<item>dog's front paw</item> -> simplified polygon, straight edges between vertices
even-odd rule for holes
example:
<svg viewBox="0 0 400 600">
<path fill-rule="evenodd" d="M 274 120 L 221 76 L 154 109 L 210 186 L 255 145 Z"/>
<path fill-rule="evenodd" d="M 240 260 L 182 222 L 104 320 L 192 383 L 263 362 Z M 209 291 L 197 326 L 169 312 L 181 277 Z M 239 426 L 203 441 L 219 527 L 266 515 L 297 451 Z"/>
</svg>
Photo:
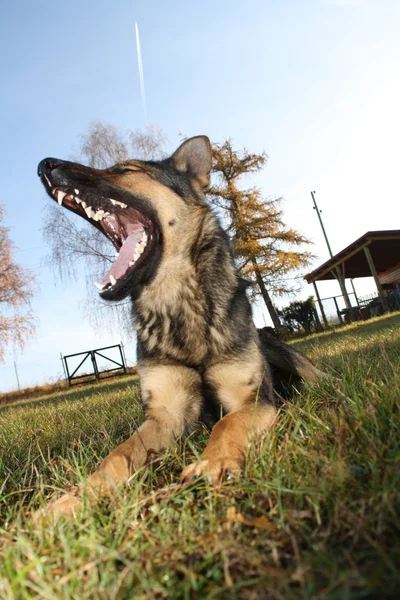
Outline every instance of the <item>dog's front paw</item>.
<svg viewBox="0 0 400 600">
<path fill-rule="evenodd" d="M 36 511 L 33 516 L 34 522 L 38 525 L 54 524 L 62 517 L 71 517 L 75 519 L 82 507 L 82 502 L 80 498 L 71 494 L 65 494 L 65 495 L 41 508 Z"/>
<path fill-rule="evenodd" d="M 241 471 L 241 466 L 239 462 L 233 459 L 226 457 L 227 458 L 211 459 L 201 459 L 191 464 L 184 469 L 181 476 L 180 481 L 182 485 L 189 485 L 199 478 L 206 477 L 211 484 L 215 486 L 220 485 L 225 477 L 239 476 Z"/>
</svg>

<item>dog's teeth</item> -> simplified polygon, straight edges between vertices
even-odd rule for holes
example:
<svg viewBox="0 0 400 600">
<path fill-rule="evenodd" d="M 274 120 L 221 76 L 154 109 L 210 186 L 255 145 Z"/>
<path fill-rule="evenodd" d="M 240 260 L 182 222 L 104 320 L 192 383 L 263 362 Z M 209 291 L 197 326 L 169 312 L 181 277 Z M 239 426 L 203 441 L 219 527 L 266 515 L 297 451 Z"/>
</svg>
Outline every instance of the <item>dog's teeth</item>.
<svg viewBox="0 0 400 600">
<path fill-rule="evenodd" d="M 85 212 L 89 218 L 92 218 L 94 214 L 94 213 L 91 207 L 89 206 L 90 207 L 85 207 Z M 83 203 L 82 204 L 83 206 Z"/>
<path fill-rule="evenodd" d="M 110 281 L 113 287 L 115 285 L 117 281 L 112 274 L 111 276 L 110 274 Z"/>
<path fill-rule="evenodd" d="M 119 201 L 112 199 L 110 199 L 111 203 L 115 206 L 116 205 L 120 206 L 122 208 L 126 208 L 127 206 L 127 205 Z"/>
<path fill-rule="evenodd" d="M 102 291 L 105 286 L 105 284 L 97 283 L 99 282 L 94 282 L 94 284 L 98 290 Z"/>
<path fill-rule="evenodd" d="M 75 200 L 77 204 L 81 204 L 81 200 L 79 198 L 75 197 Z"/>
<path fill-rule="evenodd" d="M 79 195 L 80 192 L 79 189 L 74 189 L 75 194 L 78 195 Z"/>
<path fill-rule="evenodd" d="M 62 205 L 62 202 L 64 198 L 66 195 L 66 193 L 65 193 L 60 190 L 59 190 L 57 194 L 57 201 L 59 205 Z"/>
<path fill-rule="evenodd" d="M 99 221 L 103 219 L 105 212 L 104 210 L 98 210 L 96 213 L 97 220 Z"/>
<path fill-rule="evenodd" d="M 119 254 L 117 251 L 115 254 L 115 259 L 118 259 L 119 255 Z"/>
<path fill-rule="evenodd" d="M 134 265 L 135 263 L 134 259 L 133 261 L 130 261 L 129 264 L 130 267 Z"/>
<path fill-rule="evenodd" d="M 140 244 L 137 244 L 136 249 L 136 253 L 141 254 L 144 252 L 145 247 Z"/>
<path fill-rule="evenodd" d="M 148 237 L 146 233 L 144 232 L 142 236 L 142 240 L 141 241 L 145 244 L 147 243 Z"/>
<path fill-rule="evenodd" d="M 85 201 L 81 201 L 81 205 L 85 210 L 87 206 L 87 205 Z"/>
<path fill-rule="evenodd" d="M 139 259 L 140 255 L 139 253 L 135 252 L 134 255 L 134 261 L 137 261 Z"/>
</svg>

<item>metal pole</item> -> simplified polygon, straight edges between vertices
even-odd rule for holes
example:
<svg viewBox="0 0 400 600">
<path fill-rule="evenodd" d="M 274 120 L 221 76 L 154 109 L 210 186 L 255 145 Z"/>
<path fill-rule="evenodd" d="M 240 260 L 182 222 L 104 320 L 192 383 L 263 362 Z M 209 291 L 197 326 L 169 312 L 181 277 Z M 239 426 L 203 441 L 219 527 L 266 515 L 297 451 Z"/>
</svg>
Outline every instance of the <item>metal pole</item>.
<svg viewBox="0 0 400 600">
<path fill-rule="evenodd" d="M 328 249 L 331 259 L 333 255 L 329 242 L 323 223 L 320 212 L 321 213 L 322 212 L 318 207 L 315 198 L 316 191 L 311 191 L 311 195 L 313 200 L 314 206 L 314 210 L 316 210 L 319 221 L 323 232 Z"/>
<path fill-rule="evenodd" d="M 18 386 L 18 390 L 21 391 L 19 378 L 17 368 L 16 362 L 14 359 L 14 365 L 16 377 Z"/>
</svg>

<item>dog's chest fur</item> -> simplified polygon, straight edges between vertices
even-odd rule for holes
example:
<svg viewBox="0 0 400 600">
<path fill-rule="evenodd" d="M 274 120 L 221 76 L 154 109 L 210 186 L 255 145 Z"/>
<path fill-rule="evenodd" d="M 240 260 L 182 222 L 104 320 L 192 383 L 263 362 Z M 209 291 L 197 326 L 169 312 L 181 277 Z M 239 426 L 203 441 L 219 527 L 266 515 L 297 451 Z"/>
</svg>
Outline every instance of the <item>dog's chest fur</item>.
<svg viewBox="0 0 400 600">
<path fill-rule="evenodd" d="M 212 213 L 208 213 L 203 222 L 195 247 L 185 244 L 183 239 L 176 254 L 164 256 L 154 280 L 144 288 L 141 295 L 134 303 L 134 319 L 139 342 L 146 357 L 175 360 L 193 366 L 203 366 L 207 362 L 230 353 L 236 334 L 233 320 L 235 309 L 235 301 L 234 297 L 239 285 L 239 281 L 229 248 L 221 234 L 219 223 Z"/>
<path fill-rule="evenodd" d="M 153 357 L 170 358 L 193 364 L 201 364 L 208 352 L 208 345 L 206 340 L 207 326 L 207 316 L 205 312 L 205 306 L 204 295 L 198 283 L 195 270 L 189 265 L 183 265 L 181 260 L 170 259 L 167 263 L 163 264 L 161 271 L 154 282 L 144 290 L 139 300 L 135 302 L 134 316 L 137 335 L 147 354 Z"/>
</svg>

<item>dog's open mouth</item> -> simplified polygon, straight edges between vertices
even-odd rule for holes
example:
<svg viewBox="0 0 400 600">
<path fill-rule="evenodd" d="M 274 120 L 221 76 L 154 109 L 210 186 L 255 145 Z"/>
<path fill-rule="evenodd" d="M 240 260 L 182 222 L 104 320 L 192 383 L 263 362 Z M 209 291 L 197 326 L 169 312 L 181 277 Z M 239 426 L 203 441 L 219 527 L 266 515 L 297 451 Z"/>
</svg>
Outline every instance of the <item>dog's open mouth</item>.
<svg viewBox="0 0 400 600">
<path fill-rule="evenodd" d="M 133 298 L 139 295 L 143 285 L 150 281 L 157 269 L 162 251 L 162 236 L 157 217 L 150 204 L 144 197 L 115 183 L 112 170 L 102 171 L 67 161 L 47 157 L 38 164 L 38 174 L 49 196 L 60 205 L 77 214 L 99 230 L 110 240 L 116 249 L 115 261 L 100 282 L 94 282 L 104 300 L 120 300 L 129 295 Z"/>
<path fill-rule="evenodd" d="M 151 220 L 135 209 L 120 201 L 110 198 L 99 198 L 76 189 L 71 193 L 56 187 L 50 191 L 59 204 L 78 214 L 95 226 L 113 243 L 117 251 L 115 255 L 116 259 L 111 268 L 105 275 L 101 283 L 95 282 L 96 287 L 102 292 L 114 286 L 123 280 L 139 266 L 145 259 L 150 250 L 153 240 L 154 228 Z"/>
</svg>

